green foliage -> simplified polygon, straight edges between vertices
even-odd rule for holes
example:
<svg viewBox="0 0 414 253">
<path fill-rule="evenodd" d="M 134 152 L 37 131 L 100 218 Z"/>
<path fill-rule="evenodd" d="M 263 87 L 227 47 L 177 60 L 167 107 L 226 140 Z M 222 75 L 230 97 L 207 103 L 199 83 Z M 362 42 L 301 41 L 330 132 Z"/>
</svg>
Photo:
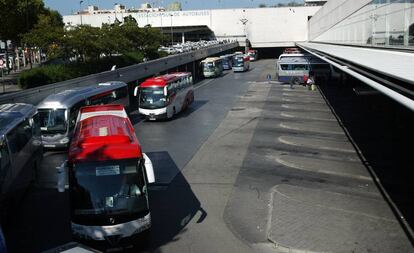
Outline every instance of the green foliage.
<svg viewBox="0 0 414 253">
<path fill-rule="evenodd" d="M 45 84 L 58 82 L 64 80 L 71 79 L 75 74 L 71 68 L 65 65 L 51 65 L 43 67 L 34 68 L 28 71 L 22 73 L 19 78 L 19 83 L 20 87 L 24 89 L 37 87 Z"/>
<path fill-rule="evenodd" d="M 108 71 L 115 65 L 119 68 L 135 64 L 142 62 L 144 55 L 140 52 L 128 52 L 121 56 L 102 58 L 104 59 L 95 59 L 88 62 L 77 62 L 68 64 L 54 65 L 45 65 L 40 67 L 25 71 L 20 76 L 19 81 L 19 85 L 24 89 L 38 87 L 44 85 L 62 81 L 101 72 Z"/>
<path fill-rule="evenodd" d="M 4 40 L 11 40 L 16 44 L 20 42 L 20 35 L 30 31 L 37 22 L 40 14 L 44 14 L 48 11 L 45 8 L 42 0 L 0 0 L 0 15 L 1 19 L 0 26 L 0 37 Z"/>
<path fill-rule="evenodd" d="M 131 16 L 126 17 L 123 23 L 117 22 L 113 24 L 103 24 L 101 28 L 93 27 L 88 25 L 74 26 L 64 29 L 61 17 L 58 13 L 49 10 L 40 15 L 36 24 L 30 32 L 26 33 L 23 37 L 23 41 L 31 46 L 40 48 L 47 53 L 49 59 L 55 57 L 61 58 L 63 62 L 71 62 L 71 63 L 57 66 L 53 65 L 42 66 L 25 72 L 21 75 L 19 82 L 22 88 L 30 88 L 78 77 L 110 70 L 114 64 L 118 68 L 142 62 L 144 58 L 149 59 L 154 59 L 160 57 L 160 53 L 157 51 L 163 39 L 160 31 L 149 26 L 142 28 L 139 27 L 135 19 Z"/>
<path fill-rule="evenodd" d="M 83 25 L 81 26 L 77 26 L 67 31 L 66 32 L 63 41 L 63 46 L 65 50 L 67 56 L 72 57 L 78 57 L 82 61 L 86 61 L 89 59 L 98 59 L 101 53 L 99 41 L 101 37 L 101 32 L 100 28 L 92 27 L 88 25 Z"/>
<path fill-rule="evenodd" d="M 58 57 L 62 55 L 61 47 L 64 35 L 64 25 L 62 20 L 62 16 L 56 11 L 51 10 L 47 9 L 47 10 L 44 14 L 40 14 L 37 23 L 31 31 L 23 35 L 22 38 L 23 42 L 29 46 L 35 46 L 42 49 L 42 51 L 46 53 L 49 59 Z"/>
</svg>

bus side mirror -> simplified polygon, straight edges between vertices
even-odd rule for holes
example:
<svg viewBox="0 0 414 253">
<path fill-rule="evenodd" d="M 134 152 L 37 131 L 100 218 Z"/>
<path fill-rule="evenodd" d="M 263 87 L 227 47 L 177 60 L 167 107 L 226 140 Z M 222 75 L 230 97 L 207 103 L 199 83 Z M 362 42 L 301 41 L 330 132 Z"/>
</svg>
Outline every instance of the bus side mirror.
<svg viewBox="0 0 414 253">
<path fill-rule="evenodd" d="M 59 192 L 63 193 L 65 190 L 66 179 L 67 161 L 64 161 L 60 166 L 56 168 L 57 170 L 57 186 L 58 192 Z"/>
<path fill-rule="evenodd" d="M 137 96 L 139 87 L 137 87 L 139 86 L 135 87 L 134 92 L 134 96 L 136 97 Z"/>
<path fill-rule="evenodd" d="M 151 161 L 148 156 L 144 153 L 143 152 L 143 156 L 145 161 L 145 168 L 148 181 L 148 183 L 154 183 L 155 181 L 155 177 L 153 167 L 153 165 Z"/>
</svg>

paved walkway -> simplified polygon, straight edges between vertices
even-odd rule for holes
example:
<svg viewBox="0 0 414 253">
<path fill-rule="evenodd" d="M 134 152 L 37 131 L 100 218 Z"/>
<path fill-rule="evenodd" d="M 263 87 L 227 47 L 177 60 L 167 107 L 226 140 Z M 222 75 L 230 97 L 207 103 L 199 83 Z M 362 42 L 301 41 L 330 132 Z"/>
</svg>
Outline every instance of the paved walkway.
<svg viewBox="0 0 414 253">
<path fill-rule="evenodd" d="M 239 106 L 254 110 L 261 111 L 261 115 L 237 180 L 235 184 L 235 188 L 227 206 L 225 216 L 234 233 L 248 242 L 257 252 L 414 252 L 412 245 L 386 202 L 378 190 L 367 170 L 360 160 L 354 148 L 318 91 L 309 91 L 301 86 L 290 88 L 274 81 L 266 98 L 253 95 L 242 99 Z M 268 86 L 268 82 L 261 82 L 261 86 Z"/>
</svg>

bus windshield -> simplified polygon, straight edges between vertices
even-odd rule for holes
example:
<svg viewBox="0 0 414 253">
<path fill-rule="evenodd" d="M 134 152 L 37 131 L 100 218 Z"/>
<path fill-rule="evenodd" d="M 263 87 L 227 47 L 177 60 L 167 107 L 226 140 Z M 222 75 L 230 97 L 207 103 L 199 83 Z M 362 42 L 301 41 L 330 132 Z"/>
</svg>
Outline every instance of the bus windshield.
<svg viewBox="0 0 414 253">
<path fill-rule="evenodd" d="M 207 63 L 203 63 L 204 72 L 205 71 L 214 71 L 214 66 L 213 62 L 205 62 Z"/>
<path fill-rule="evenodd" d="M 244 59 L 240 57 L 236 57 L 234 58 L 233 59 L 233 66 L 240 67 L 244 66 Z"/>
<path fill-rule="evenodd" d="M 40 125 L 42 133 L 57 134 L 63 134 L 66 132 L 67 128 L 66 120 L 65 116 L 66 110 L 64 109 L 39 109 L 38 112 L 40 120 Z"/>
<path fill-rule="evenodd" d="M 106 223 L 109 216 L 118 223 L 123 220 L 130 220 L 148 211 L 147 198 L 147 190 L 143 173 L 137 159 L 130 159 L 126 160 L 121 160 L 94 162 L 86 162 L 75 164 L 70 174 L 70 190 L 71 202 L 73 206 L 73 215 L 75 223 L 90 225 Z"/>
<path fill-rule="evenodd" d="M 151 109 L 162 108 L 166 106 L 166 98 L 164 94 L 164 89 L 161 87 L 149 87 L 147 88 L 141 88 L 140 91 L 140 96 L 139 107 L 145 109 Z"/>
</svg>

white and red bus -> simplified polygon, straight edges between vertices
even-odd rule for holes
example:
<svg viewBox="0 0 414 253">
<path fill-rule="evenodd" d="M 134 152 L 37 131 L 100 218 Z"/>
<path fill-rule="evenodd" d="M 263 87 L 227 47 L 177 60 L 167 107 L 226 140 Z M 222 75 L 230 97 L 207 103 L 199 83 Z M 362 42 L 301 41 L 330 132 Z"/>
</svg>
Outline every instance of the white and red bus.
<svg viewBox="0 0 414 253">
<path fill-rule="evenodd" d="M 148 196 L 148 185 L 156 181 L 151 161 L 142 151 L 132 125 L 122 105 L 96 105 L 81 108 L 78 116 L 74 134 L 69 150 L 68 159 L 60 168 L 60 172 L 66 169 L 68 172 L 72 233 L 77 240 L 104 246 L 109 245 L 115 247 L 120 247 L 132 242 L 136 237 L 149 236 L 149 230 L 151 226 L 151 217 Z M 59 178 L 58 188 L 61 192 L 65 190 L 62 177 L 64 173 L 60 173 Z"/>
<path fill-rule="evenodd" d="M 233 72 L 243 72 L 249 70 L 250 64 L 250 56 L 237 54 L 233 58 L 232 66 Z"/>
<path fill-rule="evenodd" d="M 258 58 L 258 51 L 256 50 L 251 49 L 247 51 L 247 55 L 250 57 L 250 61 L 256 61 Z"/>
<path fill-rule="evenodd" d="M 146 116 L 149 120 L 164 119 L 171 118 L 176 114 L 185 109 L 194 101 L 194 94 L 193 79 L 191 73 L 187 72 L 181 72 L 177 73 L 172 73 L 148 79 L 135 88 L 134 92 L 134 96 L 138 97 L 139 105 L 139 113 Z"/>
</svg>

